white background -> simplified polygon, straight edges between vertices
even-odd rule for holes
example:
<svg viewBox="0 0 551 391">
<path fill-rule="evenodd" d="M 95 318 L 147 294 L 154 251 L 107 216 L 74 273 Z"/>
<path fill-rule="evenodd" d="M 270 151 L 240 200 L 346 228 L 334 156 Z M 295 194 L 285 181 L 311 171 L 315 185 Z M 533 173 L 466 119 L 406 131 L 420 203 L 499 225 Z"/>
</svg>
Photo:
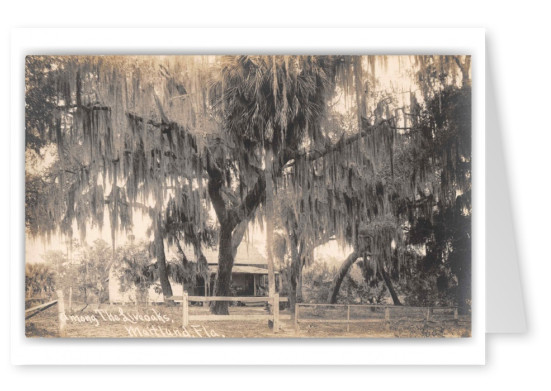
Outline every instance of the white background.
<svg viewBox="0 0 551 391">
<path fill-rule="evenodd" d="M 16 364 L 54 364 L 59 365 L 86 364 L 211 365 L 215 364 L 264 365 L 352 365 L 414 364 L 418 365 L 485 364 L 485 318 L 484 277 L 485 267 L 484 138 L 484 29 L 266 29 L 95 29 L 33 28 L 12 30 L 11 102 L 24 101 L 24 56 L 28 54 L 75 53 L 192 53 L 272 53 L 276 51 L 286 53 L 458 53 L 472 54 L 473 94 L 473 248 L 473 296 L 472 337 L 467 339 L 355 340 L 284 341 L 278 340 L 171 341 L 103 340 L 45 340 L 24 338 L 23 298 L 24 284 L 22 261 L 24 181 L 23 162 L 24 134 L 15 130 L 24 128 L 24 113 L 21 105 L 13 105 L 11 124 L 12 133 L 11 144 L 12 151 L 10 216 L 11 228 L 10 276 L 12 345 L 10 346 L 12 362 Z"/>
<path fill-rule="evenodd" d="M 73 2 L 27 2 L 2 7 L 2 86 L 1 93 L 4 129 L 0 134 L 0 161 L 3 183 L 8 183 L 9 166 L 9 36 L 11 27 L 112 26 L 138 27 L 225 26 L 398 27 L 485 27 L 487 31 L 487 52 L 494 74 L 509 172 L 521 261 L 521 271 L 528 317 L 529 334 L 516 336 L 487 336 L 487 367 L 414 367 L 330 368 L 272 368 L 268 369 L 174 368 L 18 368 L 9 365 L 8 272 L 3 273 L 2 288 L 2 368 L 8 375 L 2 377 L 2 385 L 12 381 L 27 388 L 52 389 L 56 388 L 107 389 L 115 388 L 160 389 L 167 387 L 182 389 L 209 388 L 235 385 L 240 388 L 247 384 L 263 389 L 292 387 L 297 382 L 303 382 L 311 388 L 321 386 L 334 389 L 383 387 L 387 389 L 458 389 L 491 387 L 507 389 L 549 384 L 548 373 L 549 321 L 547 281 L 550 275 L 550 257 L 546 254 L 551 213 L 547 205 L 550 189 L 547 157 L 551 139 L 549 115 L 549 45 L 546 38 L 551 35 L 548 20 L 549 14 L 539 3 L 526 1 L 509 6 L 498 3 L 486 4 L 480 1 L 462 1 L 446 5 L 440 1 L 396 1 L 374 4 L 350 5 L 345 1 L 299 5 L 298 1 L 280 1 L 263 4 L 257 0 L 240 4 L 234 1 L 220 2 L 208 1 L 203 6 L 157 1 L 141 5 L 137 3 L 115 5 L 115 1 L 82 3 Z M 8 223 L 9 191 L 3 191 L 2 198 L 4 224 L 1 239 L 6 259 L 10 229 Z"/>
</svg>

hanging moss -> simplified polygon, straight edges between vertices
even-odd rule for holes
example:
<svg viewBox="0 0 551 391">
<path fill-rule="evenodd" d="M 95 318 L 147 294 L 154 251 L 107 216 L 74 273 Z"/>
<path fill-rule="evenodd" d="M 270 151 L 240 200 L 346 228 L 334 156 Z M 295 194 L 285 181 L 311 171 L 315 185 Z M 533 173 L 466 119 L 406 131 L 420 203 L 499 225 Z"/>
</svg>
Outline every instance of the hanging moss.
<svg viewBox="0 0 551 391">
<path fill-rule="evenodd" d="M 469 60 L 465 57 L 417 56 L 400 58 L 399 65 L 415 76 L 420 93 L 411 92 L 407 103 L 388 92 L 378 91 L 377 78 L 393 60 L 387 56 L 238 56 L 216 57 L 81 56 L 37 59 L 32 72 L 27 72 L 30 109 L 27 120 L 29 148 L 36 148 L 39 139 L 55 144 L 57 152 L 55 183 L 48 185 L 44 210 L 28 213 L 36 234 L 49 235 L 58 229 L 71 236 L 74 221 L 83 236 L 90 221 L 101 227 L 106 207 L 113 241 L 118 233 L 132 228 L 132 213 L 138 203 L 151 207 L 189 236 L 201 238 L 206 230 L 210 205 L 204 183 L 210 158 L 224 177 L 222 197 L 229 210 L 240 207 L 264 173 L 272 171 L 275 199 L 287 202 L 301 242 L 314 247 L 317 238 L 334 235 L 341 245 L 364 246 L 362 232 L 370 226 L 373 252 L 383 264 L 391 261 L 389 240 L 401 247 L 404 233 L 401 224 L 421 216 L 430 218 L 436 201 L 453 202 L 457 192 L 470 189 L 470 86 L 458 86 L 457 74 L 468 75 Z M 266 217 L 264 208 L 257 208 L 254 217 L 261 222 Z M 39 94 L 49 94 L 48 105 L 41 106 Z M 266 153 L 274 154 L 272 163 L 266 162 Z"/>
</svg>

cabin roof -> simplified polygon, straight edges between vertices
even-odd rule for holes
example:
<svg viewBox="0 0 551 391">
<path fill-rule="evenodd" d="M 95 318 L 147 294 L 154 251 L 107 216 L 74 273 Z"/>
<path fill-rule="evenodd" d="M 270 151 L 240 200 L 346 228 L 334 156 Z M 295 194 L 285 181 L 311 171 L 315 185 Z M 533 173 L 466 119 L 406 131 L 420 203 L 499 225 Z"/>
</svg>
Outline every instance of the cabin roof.
<svg viewBox="0 0 551 391">
<path fill-rule="evenodd" d="M 254 266 L 253 266 L 234 265 L 232 269 L 232 274 L 246 274 L 267 275 L 268 273 L 268 269 Z M 212 275 L 218 271 L 218 265 L 209 265 L 209 271 Z M 277 272 L 274 274 L 278 274 Z"/>
<path fill-rule="evenodd" d="M 258 251 L 254 245 L 248 244 L 244 242 L 238 248 L 234 261 L 234 266 L 233 270 L 235 273 L 235 266 L 248 266 L 267 267 L 267 259 Z M 218 249 L 206 249 L 202 252 L 206 258 L 209 265 L 218 265 Z"/>
</svg>

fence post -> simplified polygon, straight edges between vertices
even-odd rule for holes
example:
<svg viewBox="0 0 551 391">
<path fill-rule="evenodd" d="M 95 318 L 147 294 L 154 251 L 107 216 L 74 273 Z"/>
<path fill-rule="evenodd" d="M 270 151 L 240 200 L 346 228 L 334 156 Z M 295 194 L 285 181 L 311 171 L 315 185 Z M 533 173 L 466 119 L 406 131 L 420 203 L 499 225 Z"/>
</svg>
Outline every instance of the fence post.
<svg viewBox="0 0 551 391">
<path fill-rule="evenodd" d="M 59 336 L 62 337 L 66 337 L 66 319 L 64 301 L 63 295 L 63 291 L 58 289 L 57 293 L 58 299 L 58 308 L 59 330 Z"/>
<path fill-rule="evenodd" d="M 390 329 L 390 312 L 388 306 L 385 306 L 385 323 L 387 330 Z"/>
<path fill-rule="evenodd" d="M 429 308 L 427 308 L 427 312 L 426 321 L 429 322 L 431 317 L 432 310 L 429 306 Z"/>
<path fill-rule="evenodd" d="M 189 319 L 188 302 L 188 295 L 187 291 L 184 291 L 183 294 L 182 309 L 183 307 L 183 327 L 187 327 L 189 323 Z"/>
<path fill-rule="evenodd" d="M 457 323 L 458 319 L 458 309 L 456 306 L 454 309 L 454 319 Z"/>
<path fill-rule="evenodd" d="M 347 332 L 351 331 L 350 330 L 350 322 L 349 324 L 350 318 L 350 305 L 347 305 Z"/>
<path fill-rule="evenodd" d="M 296 303 L 295 301 L 295 320 L 294 318 L 295 326 L 295 332 L 296 334 L 299 330 L 299 303 Z"/>
<path fill-rule="evenodd" d="M 279 293 L 275 293 L 273 297 L 272 296 L 273 310 L 273 329 L 274 333 L 278 332 L 279 330 Z"/>
</svg>

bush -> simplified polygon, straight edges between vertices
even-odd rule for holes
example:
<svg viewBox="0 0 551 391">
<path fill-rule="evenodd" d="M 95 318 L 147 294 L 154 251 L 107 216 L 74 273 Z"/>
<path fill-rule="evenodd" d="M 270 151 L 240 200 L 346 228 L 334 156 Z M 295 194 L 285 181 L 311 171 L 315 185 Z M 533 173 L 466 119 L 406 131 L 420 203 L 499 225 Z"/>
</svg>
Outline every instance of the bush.
<svg viewBox="0 0 551 391">
<path fill-rule="evenodd" d="M 47 264 L 43 263 L 31 264 L 27 263 L 25 269 L 26 294 L 29 298 L 38 296 L 48 298 L 53 297 L 56 287 L 56 276 L 51 266 Z"/>
</svg>

